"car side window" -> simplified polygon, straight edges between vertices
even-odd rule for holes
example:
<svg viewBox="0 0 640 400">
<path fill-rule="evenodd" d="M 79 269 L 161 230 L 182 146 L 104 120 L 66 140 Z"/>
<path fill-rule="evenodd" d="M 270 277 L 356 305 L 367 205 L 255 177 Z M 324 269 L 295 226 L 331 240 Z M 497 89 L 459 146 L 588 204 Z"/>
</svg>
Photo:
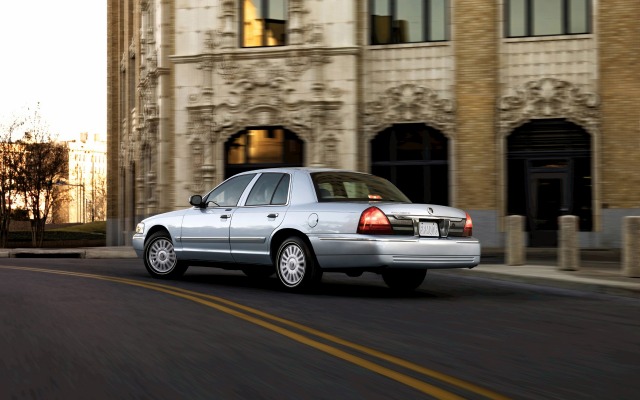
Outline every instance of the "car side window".
<svg viewBox="0 0 640 400">
<path fill-rule="evenodd" d="M 289 191 L 290 175 L 285 173 L 277 187 L 271 202 L 272 205 L 283 205 L 287 203 L 288 193 Z"/>
<path fill-rule="evenodd" d="M 245 205 L 250 206 L 265 205 L 272 204 L 272 200 L 280 182 L 282 179 L 284 174 L 278 173 L 263 173 L 252 188 Z"/>
<path fill-rule="evenodd" d="M 236 206 L 242 194 L 248 185 L 255 176 L 255 174 L 247 174 L 231 178 L 210 192 L 205 201 L 207 203 L 212 201 L 216 203 L 217 206 L 226 207 Z"/>
</svg>

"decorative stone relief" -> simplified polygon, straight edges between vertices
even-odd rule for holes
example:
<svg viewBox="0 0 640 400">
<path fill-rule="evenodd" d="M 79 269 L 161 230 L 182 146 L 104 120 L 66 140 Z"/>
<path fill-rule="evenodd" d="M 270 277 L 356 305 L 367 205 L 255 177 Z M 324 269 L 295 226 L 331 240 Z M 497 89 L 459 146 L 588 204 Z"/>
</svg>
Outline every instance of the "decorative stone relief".
<svg viewBox="0 0 640 400">
<path fill-rule="evenodd" d="M 205 53 L 212 53 L 215 48 L 219 46 L 221 42 L 220 38 L 221 36 L 221 31 L 216 31 L 210 30 L 204 33 L 205 38 L 204 41 L 204 47 Z"/>
<path fill-rule="evenodd" d="M 258 63 L 265 68 L 256 68 L 245 76 L 246 79 L 238 80 L 230 92 L 231 96 L 228 102 L 223 103 L 216 107 L 214 129 L 224 136 L 228 137 L 249 126 L 284 125 L 295 125 L 297 133 L 303 136 L 308 136 L 310 131 L 310 118 L 306 103 L 302 101 L 294 102 L 290 101 L 290 94 L 294 90 L 287 85 L 287 80 L 282 77 L 283 71 L 263 63 Z"/>
<path fill-rule="evenodd" d="M 191 152 L 191 157 L 192 169 L 193 173 L 192 178 L 193 179 L 192 183 L 189 187 L 190 191 L 194 193 L 202 193 L 204 190 L 204 182 L 203 177 L 202 168 L 204 164 L 204 153 L 203 144 L 200 139 L 196 139 L 190 146 Z"/>
<path fill-rule="evenodd" d="M 294 90 L 289 84 L 284 70 L 268 63 L 261 62 L 244 71 L 243 79 L 237 80 L 230 92 L 230 97 L 228 101 L 215 107 L 213 130 L 219 134 L 221 139 L 227 138 L 248 126 L 260 126 L 277 125 L 286 126 L 308 142 L 313 142 L 320 139 L 321 134 L 328 129 L 320 119 L 325 118 L 331 126 L 330 130 L 339 130 L 341 123 L 335 112 L 336 117 L 328 117 L 328 111 L 339 110 L 342 106 L 342 102 L 337 100 L 326 100 L 318 93 L 312 101 L 302 100 L 293 101 L 292 96 Z M 336 94 L 336 90 L 328 90 L 331 95 Z M 318 124 L 322 124 L 322 129 L 318 129 Z M 324 86 L 321 91 L 325 91 Z"/>
<path fill-rule="evenodd" d="M 339 141 L 336 135 L 332 132 L 322 140 L 324 152 L 324 166 L 331 168 L 337 168 L 339 159 L 338 155 Z"/>
<path fill-rule="evenodd" d="M 150 71 L 153 71 L 157 69 L 157 58 L 158 60 L 157 50 L 154 49 L 154 50 L 147 59 L 147 64 Z"/>
<path fill-rule="evenodd" d="M 597 130 L 599 119 L 599 99 L 596 93 L 590 92 L 585 92 L 578 86 L 566 81 L 553 78 L 544 78 L 534 81 L 530 81 L 515 89 L 515 94 L 504 96 L 498 100 L 500 133 L 504 137 L 519 126 L 533 119 L 554 118 L 566 118 L 593 133 Z"/>
<path fill-rule="evenodd" d="M 195 106 L 187 106 L 187 108 L 189 117 L 187 135 L 191 142 L 200 141 L 206 143 L 214 142 L 213 129 L 213 106 Z"/>
<path fill-rule="evenodd" d="M 129 47 L 129 58 L 135 58 L 136 54 L 136 45 L 134 40 L 132 39 L 130 44 Z"/>
<path fill-rule="evenodd" d="M 293 49 L 288 54 L 285 63 L 287 71 L 293 80 L 297 80 L 305 72 L 313 66 L 320 66 L 331 62 L 331 58 L 327 56 L 320 50 L 305 50 Z"/>
<path fill-rule="evenodd" d="M 220 61 L 218 61 L 216 70 L 224 79 L 225 83 L 230 84 L 235 81 L 240 73 L 241 67 L 239 63 L 229 54 L 226 54 L 221 57 Z"/>
<path fill-rule="evenodd" d="M 454 132 L 455 116 L 454 102 L 449 99 L 441 99 L 435 91 L 429 88 L 413 84 L 403 84 L 387 89 L 378 100 L 365 103 L 364 122 L 369 138 L 374 136 L 389 125 L 396 123 L 403 123 L 424 122 L 446 133 L 451 136 Z"/>
<path fill-rule="evenodd" d="M 223 29 L 220 33 L 221 41 L 220 45 L 221 45 L 223 49 L 232 49 L 236 47 L 236 41 L 237 35 L 236 28 L 237 24 L 233 24 L 237 17 L 236 14 L 237 10 L 234 0 L 223 0 L 221 6 L 221 16 Z"/>
</svg>

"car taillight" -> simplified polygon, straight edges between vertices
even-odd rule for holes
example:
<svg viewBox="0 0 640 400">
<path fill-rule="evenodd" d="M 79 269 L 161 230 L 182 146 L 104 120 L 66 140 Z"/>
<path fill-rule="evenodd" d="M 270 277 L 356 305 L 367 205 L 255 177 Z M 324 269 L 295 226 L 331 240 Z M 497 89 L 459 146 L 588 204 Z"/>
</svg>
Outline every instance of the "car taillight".
<svg viewBox="0 0 640 400">
<path fill-rule="evenodd" d="M 472 236 L 473 226 L 472 220 L 469 214 L 467 212 L 466 215 L 466 219 L 463 231 L 463 236 Z"/>
<path fill-rule="evenodd" d="M 377 207 L 368 207 L 361 215 L 358 226 L 357 233 L 364 234 L 393 234 L 393 229 L 386 215 Z"/>
</svg>

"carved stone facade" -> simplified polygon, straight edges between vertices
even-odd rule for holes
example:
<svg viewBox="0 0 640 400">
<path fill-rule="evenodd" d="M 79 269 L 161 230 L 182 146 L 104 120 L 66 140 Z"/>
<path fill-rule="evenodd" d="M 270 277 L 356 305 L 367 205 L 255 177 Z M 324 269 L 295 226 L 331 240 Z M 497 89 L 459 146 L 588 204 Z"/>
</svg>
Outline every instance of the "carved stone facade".
<svg viewBox="0 0 640 400">
<path fill-rule="evenodd" d="M 371 142 L 380 132 L 399 124 L 423 124 L 442 133 L 448 142 L 448 192 L 451 205 L 467 209 L 477 222 L 474 231 L 486 247 L 502 247 L 508 194 L 506 141 L 514 130 L 532 121 L 552 119 L 566 120 L 590 133 L 591 143 L 593 231 L 579 233 L 585 247 L 616 246 L 619 237 L 606 228 L 616 222 L 608 219 L 605 209 L 617 208 L 602 186 L 617 179 L 603 171 L 603 162 L 625 162 L 620 154 L 607 154 L 609 133 L 603 127 L 602 82 L 611 77 L 600 61 L 599 50 L 606 46 L 597 29 L 607 26 L 597 0 L 591 5 L 594 31 L 590 34 L 545 37 L 505 38 L 502 32 L 504 0 L 449 1 L 449 41 L 370 46 L 369 1 L 332 1 L 288 0 L 285 46 L 242 48 L 241 11 L 244 0 L 185 0 L 174 2 L 155 0 L 109 0 L 109 29 L 119 41 L 110 45 L 109 149 L 117 155 L 110 165 L 110 239 L 113 244 L 128 243 L 135 222 L 148 215 L 184 207 L 189 194 L 204 193 L 225 178 L 225 144 L 243 130 L 264 127 L 281 127 L 295 134 L 304 144 L 304 165 L 371 171 Z M 638 117 L 629 116 L 629 135 L 639 135 Z M 627 86 L 640 94 L 640 85 L 637 72 Z M 624 95 L 608 100 L 625 102 Z M 640 203 L 640 194 L 632 202 Z"/>
</svg>

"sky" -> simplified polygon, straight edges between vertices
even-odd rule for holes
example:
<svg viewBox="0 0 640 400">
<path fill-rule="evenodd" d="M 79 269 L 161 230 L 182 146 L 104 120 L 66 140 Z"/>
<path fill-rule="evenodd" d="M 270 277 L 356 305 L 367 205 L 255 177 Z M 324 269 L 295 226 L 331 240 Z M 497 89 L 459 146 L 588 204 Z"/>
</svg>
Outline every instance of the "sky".
<svg viewBox="0 0 640 400">
<path fill-rule="evenodd" d="M 0 4 L 0 125 L 6 124 L 18 115 L 23 115 L 28 108 L 34 109 L 38 103 L 44 121 L 54 135 L 63 140 L 78 138 L 80 133 L 100 134 L 102 138 L 106 138 L 106 41 L 106 0 L 2 0 Z"/>
</svg>

